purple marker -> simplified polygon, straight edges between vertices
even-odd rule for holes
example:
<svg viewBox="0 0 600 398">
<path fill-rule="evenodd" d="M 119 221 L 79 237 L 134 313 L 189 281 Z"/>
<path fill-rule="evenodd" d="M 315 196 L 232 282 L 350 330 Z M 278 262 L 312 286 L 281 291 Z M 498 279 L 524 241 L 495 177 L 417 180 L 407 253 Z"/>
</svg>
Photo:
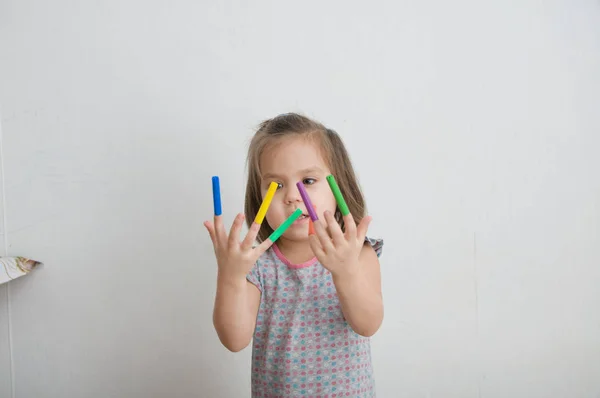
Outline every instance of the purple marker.
<svg viewBox="0 0 600 398">
<path fill-rule="evenodd" d="M 304 185 L 302 181 L 301 181 L 296 184 L 296 185 L 298 189 L 306 207 L 308 213 L 310 217 L 313 222 L 318 220 L 318 218 L 313 205 L 309 197 Z"/>
</svg>

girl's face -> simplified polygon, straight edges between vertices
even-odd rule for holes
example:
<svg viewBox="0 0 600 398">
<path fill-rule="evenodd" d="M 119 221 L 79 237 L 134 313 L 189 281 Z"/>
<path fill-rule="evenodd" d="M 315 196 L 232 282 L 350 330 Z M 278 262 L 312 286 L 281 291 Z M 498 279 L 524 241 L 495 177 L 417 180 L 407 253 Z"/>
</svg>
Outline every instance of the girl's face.
<svg viewBox="0 0 600 398">
<path fill-rule="evenodd" d="M 334 214 L 337 204 L 325 177 L 331 173 L 323 159 L 320 151 L 316 144 L 308 140 L 300 138 L 289 138 L 284 140 L 262 154 L 260 161 L 263 177 L 261 184 L 261 190 L 263 199 L 272 180 L 279 184 L 266 215 L 266 219 L 270 227 L 274 230 L 280 225 L 299 207 L 304 214 L 283 234 L 282 238 L 294 241 L 308 240 L 308 226 L 309 216 L 296 183 L 302 181 L 321 221 L 324 222 L 323 213 L 328 210 Z"/>
</svg>

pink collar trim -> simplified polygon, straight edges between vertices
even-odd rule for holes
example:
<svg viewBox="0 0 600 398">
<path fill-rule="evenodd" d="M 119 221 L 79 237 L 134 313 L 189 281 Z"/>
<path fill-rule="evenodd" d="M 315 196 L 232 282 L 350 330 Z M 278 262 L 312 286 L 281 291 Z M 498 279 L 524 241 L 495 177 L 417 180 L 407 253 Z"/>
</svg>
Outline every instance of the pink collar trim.
<svg viewBox="0 0 600 398">
<path fill-rule="evenodd" d="M 301 268 L 305 268 L 313 265 L 317 262 L 317 258 L 313 257 L 312 259 L 300 264 L 294 264 L 292 263 L 285 257 L 276 244 L 275 245 L 274 243 L 272 247 L 277 257 L 285 264 L 290 268 L 297 269 Z"/>
</svg>

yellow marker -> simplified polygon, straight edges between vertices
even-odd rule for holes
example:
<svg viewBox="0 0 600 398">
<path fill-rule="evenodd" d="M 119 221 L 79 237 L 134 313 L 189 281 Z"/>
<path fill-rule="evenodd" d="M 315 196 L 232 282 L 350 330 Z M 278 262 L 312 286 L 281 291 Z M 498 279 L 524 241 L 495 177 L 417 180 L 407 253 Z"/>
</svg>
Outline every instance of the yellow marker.
<svg viewBox="0 0 600 398">
<path fill-rule="evenodd" d="M 274 195 L 279 185 L 275 182 L 271 182 L 271 183 L 263 201 L 255 219 L 255 223 L 262 224 L 264 218 L 266 214 L 271 202 Z"/>
</svg>

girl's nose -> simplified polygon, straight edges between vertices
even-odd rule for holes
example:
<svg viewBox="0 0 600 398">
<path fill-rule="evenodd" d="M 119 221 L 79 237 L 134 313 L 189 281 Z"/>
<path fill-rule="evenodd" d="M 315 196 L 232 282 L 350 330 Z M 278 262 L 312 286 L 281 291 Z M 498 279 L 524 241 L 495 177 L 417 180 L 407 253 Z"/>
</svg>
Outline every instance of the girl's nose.
<svg viewBox="0 0 600 398">
<path fill-rule="evenodd" d="M 285 197 L 285 199 L 284 199 L 286 203 L 292 203 L 297 202 L 301 200 L 301 196 L 296 186 L 292 184 L 292 186 L 286 188 Z"/>
</svg>

